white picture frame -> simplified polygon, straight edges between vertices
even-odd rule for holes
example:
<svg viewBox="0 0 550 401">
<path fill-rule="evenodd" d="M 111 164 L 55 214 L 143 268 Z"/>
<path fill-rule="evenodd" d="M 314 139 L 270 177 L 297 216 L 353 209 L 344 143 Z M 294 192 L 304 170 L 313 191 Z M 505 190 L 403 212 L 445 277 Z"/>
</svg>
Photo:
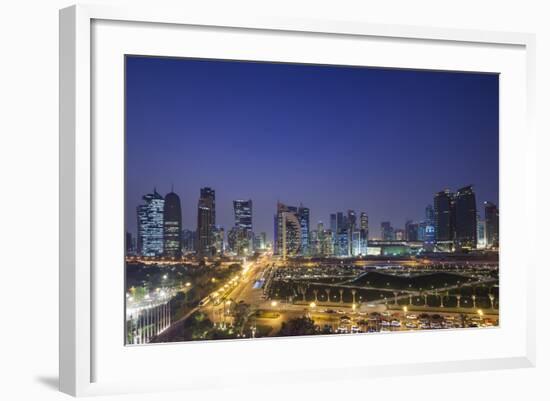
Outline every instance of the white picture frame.
<svg viewBox="0 0 550 401">
<path fill-rule="evenodd" d="M 510 49 L 497 64 L 510 60 L 517 64 L 519 75 L 510 69 L 510 90 L 502 90 L 501 97 L 511 97 L 511 88 L 519 88 L 517 103 L 501 103 L 501 112 L 507 112 L 515 117 L 502 117 L 505 140 L 501 147 L 501 178 L 521 186 L 524 191 L 535 191 L 534 134 L 532 127 L 535 37 L 531 34 L 368 24 L 360 21 L 327 21 L 272 18 L 236 19 L 218 15 L 187 15 L 184 10 L 167 10 L 152 8 L 114 8 L 106 6 L 77 5 L 61 10 L 60 15 L 60 390 L 74 396 L 139 391 L 206 388 L 214 382 L 219 386 L 232 386 L 232 377 L 223 378 L 209 372 L 189 372 L 189 379 L 151 377 L 147 380 L 108 376 L 104 381 L 100 368 L 108 363 L 120 368 L 121 359 L 144 358 L 168 358 L 172 352 L 185 352 L 193 358 L 200 354 L 206 365 L 220 351 L 232 356 L 273 352 L 273 358 L 285 348 L 291 352 L 312 352 L 317 347 L 354 347 L 387 337 L 341 336 L 323 340 L 316 338 L 239 341 L 230 343 L 176 344 L 133 348 L 135 356 L 130 355 L 120 339 L 120 356 L 108 355 L 106 341 L 97 333 L 96 325 L 111 321 L 101 313 L 102 307 L 95 304 L 94 294 L 104 283 L 105 275 L 94 274 L 94 267 L 103 256 L 95 253 L 96 236 L 105 218 L 95 195 L 103 184 L 100 160 L 112 144 L 95 140 L 92 126 L 99 126 L 95 108 L 108 107 L 94 98 L 104 96 L 91 85 L 95 70 L 109 64 L 95 60 L 105 43 L 105 35 L 112 35 L 108 51 L 125 52 L 124 35 L 116 32 L 133 29 L 136 36 L 143 27 L 158 26 L 143 46 L 154 46 L 162 38 L 180 28 L 191 27 L 230 37 L 228 31 L 264 35 L 263 40 L 272 44 L 259 58 L 270 58 L 269 52 L 276 48 L 277 35 L 307 37 L 302 42 L 314 37 L 346 41 L 367 39 L 424 44 L 443 46 L 455 46 L 454 51 L 459 52 L 477 48 L 481 55 L 487 48 Z M 495 345 L 495 349 L 484 353 L 478 350 L 461 359 L 441 353 L 441 358 L 420 359 L 413 354 L 382 364 L 372 352 L 372 361 L 343 362 L 341 367 L 319 367 L 319 360 L 287 369 L 281 364 L 267 370 L 257 366 L 246 368 L 245 356 L 240 371 L 261 382 L 267 374 L 280 380 L 326 380 L 333 378 L 430 373 L 535 366 L 535 308 L 526 306 L 535 298 L 533 277 L 534 261 L 528 256 L 523 258 L 521 279 L 507 281 L 510 290 L 518 291 L 518 305 L 501 302 L 504 313 L 508 307 L 517 330 L 505 320 L 500 328 L 483 332 L 407 333 L 389 336 L 421 345 L 424 337 L 431 343 L 468 342 L 475 335 L 488 343 L 509 342 L 507 349 Z M 513 242 L 513 229 L 524 221 L 534 225 L 536 209 L 527 204 L 527 196 L 510 194 L 505 186 L 502 190 L 502 261 L 517 257 L 504 246 Z M 120 71 L 115 75 L 117 90 L 112 111 L 120 111 L 119 95 L 122 87 Z M 407 65 L 395 58 L 377 65 L 414 68 L 416 64 Z M 106 302 L 123 302 L 123 291 L 117 299 L 112 290 L 106 289 Z M 477 69 L 471 59 L 455 69 Z M 440 69 L 453 69 L 452 65 L 441 61 Z M 120 159 L 108 168 L 122 166 Z M 171 52 L 169 44 L 159 54 Z M 296 50 L 300 50 L 300 40 L 296 39 Z M 241 54 L 246 55 L 248 50 L 243 46 Z M 520 106 L 517 114 L 511 105 Z M 96 363 L 97 354 L 103 362 Z"/>
</svg>

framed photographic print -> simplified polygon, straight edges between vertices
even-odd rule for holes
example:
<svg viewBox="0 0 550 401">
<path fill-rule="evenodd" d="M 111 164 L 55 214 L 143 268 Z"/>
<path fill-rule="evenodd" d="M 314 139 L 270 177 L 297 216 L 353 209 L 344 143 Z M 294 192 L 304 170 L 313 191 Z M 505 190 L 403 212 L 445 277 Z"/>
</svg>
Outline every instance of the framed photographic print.
<svg viewBox="0 0 550 401">
<path fill-rule="evenodd" d="M 244 373 L 254 380 L 324 380 L 330 378 L 531 366 L 534 362 L 531 255 L 517 245 L 535 214 L 529 195 L 534 189 L 530 122 L 534 39 L 531 35 L 375 25 L 365 23 L 279 19 L 232 20 L 225 17 L 154 13 L 150 10 L 77 6 L 60 11 L 61 145 L 60 390 L 75 395 L 230 386 Z M 221 356 L 232 363 L 230 373 L 211 368 Z"/>
</svg>

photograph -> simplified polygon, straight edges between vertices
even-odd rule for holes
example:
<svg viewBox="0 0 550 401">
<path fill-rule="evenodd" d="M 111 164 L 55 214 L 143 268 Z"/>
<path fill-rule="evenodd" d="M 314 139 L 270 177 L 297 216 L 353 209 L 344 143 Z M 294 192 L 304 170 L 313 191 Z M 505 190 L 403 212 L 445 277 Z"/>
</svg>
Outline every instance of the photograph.
<svg viewBox="0 0 550 401">
<path fill-rule="evenodd" d="M 407 331 L 491 329 L 499 326 L 499 73 L 386 68 L 375 66 L 310 64 L 268 61 L 165 57 L 127 54 L 125 58 L 124 106 L 125 116 L 124 259 L 125 345 L 331 335 L 369 335 Z"/>
</svg>

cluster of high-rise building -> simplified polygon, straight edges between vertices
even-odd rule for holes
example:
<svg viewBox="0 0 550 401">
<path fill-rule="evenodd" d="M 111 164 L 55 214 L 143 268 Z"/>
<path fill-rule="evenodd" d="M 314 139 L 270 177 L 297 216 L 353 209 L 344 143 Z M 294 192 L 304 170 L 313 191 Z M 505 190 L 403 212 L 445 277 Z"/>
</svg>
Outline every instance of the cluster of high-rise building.
<svg viewBox="0 0 550 401">
<path fill-rule="evenodd" d="M 233 204 L 235 223 L 227 235 L 227 240 L 228 249 L 226 249 L 225 234 L 224 228 L 216 224 L 216 197 L 215 190 L 208 187 L 200 188 L 200 193 L 197 208 L 197 218 L 196 231 L 182 229 L 182 216 L 180 200 L 179 196 L 172 191 L 163 197 L 155 189 L 152 194 L 147 194 L 142 197 L 143 203 L 137 207 L 137 241 L 135 247 L 129 232 L 126 237 L 126 246 L 128 254 L 135 253 L 140 256 L 155 257 L 180 258 L 182 254 L 192 252 L 205 257 L 223 255 L 226 251 L 230 251 L 240 256 L 250 255 L 255 250 L 265 250 L 267 246 L 266 233 L 261 233 L 256 237 L 252 230 L 252 200 L 235 200 Z"/>
<path fill-rule="evenodd" d="M 436 247 L 438 251 L 459 251 L 477 249 L 497 249 L 499 244 L 498 237 L 499 227 L 498 208 L 491 202 L 484 202 L 484 210 L 485 218 L 481 219 L 477 206 L 475 193 L 472 186 L 467 186 L 452 192 L 448 189 L 435 193 L 433 204 L 426 207 L 424 219 L 420 222 L 406 221 L 404 230 L 394 229 L 388 221 L 381 223 L 381 241 L 394 241 L 423 242 L 425 251 L 433 251 Z"/>
<path fill-rule="evenodd" d="M 176 257 L 181 256 L 181 207 L 178 195 L 173 192 L 168 193 L 164 199 L 155 189 L 153 193 L 144 195 L 142 199 L 145 202 L 137 207 L 137 251 L 140 255 L 150 257 L 167 256 Z"/>
<path fill-rule="evenodd" d="M 322 256 L 326 257 L 331 256 L 351 257 L 356 256 L 366 256 L 368 244 L 368 215 L 362 211 L 358 219 L 355 211 L 349 209 L 346 215 L 342 212 L 330 214 L 330 227 L 326 227 L 320 221 L 315 229 L 310 230 L 310 209 L 302 205 L 298 206 L 289 206 L 279 202 L 274 219 L 274 253 L 285 258 L 289 256 Z"/>
<path fill-rule="evenodd" d="M 448 190 L 437 192 L 434 198 L 435 228 L 436 243 L 440 246 L 458 251 L 466 249 L 489 248 L 498 248 L 499 244 L 498 236 L 499 226 L 498 210 L 495 204 L 488 201 L 484 202 L 485 220 L 480 219 L 477 207 L 475 194 L 472 186 L 467 186 L 459 189 L 454 193 Z"/>
<path fill-rule="evenodd" d="M 394 241 L 413 242 L 419 242 L 423 243 L 423 249 L 427 251 L 433 251 L 435 243 L 435 215 L 433 206 L 430 204 L 426 206 L 424 213 L 424 218 L 419 221 L 406 220 L 404 229 L 395 229 L 388 220 L 381 223 L 381 236 L 380 240 L 388 242 Z"/>
<path fill-rule="evenodd" d="M 234 255 L 245 256 L 268 248 L 266 233 L 254 234 L 253 227 L 253 201 L 249 200 L 233 200 L 234 224 L 227 233 L 227 242 L 224 228 L 216 224 L 216 196 L 214 188 L 205 187 L 200 189 L 198 202 L 196 231 L 182 229 L 182 216 L 179 196 L 172 191 L 163 197 L 156 190 L 143 196 L 143 203 L 137 207 L 137 241 L 134 247 L 131 235 L 127 233 L 127 250 L 146 257 L 159 257 L 180 258 L 182 254 L 192 252 L 200 256 L 219 256 L 229 252 Z M 498 248 L 499 218 L 498 208 L 491 202 L 484 202 L 484 219 L 480 219 L 473 186 L 467 186 L 452 192 L 448 189 L 436 193 L 432 204 L 426 206 L 423 219 L 419 221 L 406 220 L 404 228 L 394 228 L 390 221 L 382 221 L 378 246 L 384 243 L 401 242 L 421 244 L 423 250 L 428 252 L 437 251 L 449 252 L 484 248 L 493 249 Z M 369 219 L 365 211 L 358 214 L 353 210 L 330 214 L 328 227 L 321 221 L 314 228 L 310 228 L 310 209 L 303 205 L 291 206 L 278 202 L 274 219 L 274 230 L 273 253 L 284 258 L 297 256 L 316 257 L 358 257 L 369 255 Z"/>
</svg>

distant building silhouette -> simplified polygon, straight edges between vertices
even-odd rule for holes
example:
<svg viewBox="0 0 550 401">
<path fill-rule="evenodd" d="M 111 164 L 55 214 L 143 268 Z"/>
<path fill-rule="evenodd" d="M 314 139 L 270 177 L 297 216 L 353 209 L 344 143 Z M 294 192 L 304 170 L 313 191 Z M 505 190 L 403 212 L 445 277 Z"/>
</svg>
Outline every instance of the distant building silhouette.
<svg viewBox="0 0 550 401">
<path fill-rule="evenodd" d="M 405 237 L 406 241 L 413 242 L 415 242 L 419 240 L 419 224 L 414 222 L 410 220 L 408 220 L 405 224 Z"/>
<path fill-rule="evenodd" d="M 394 232 L 394 230 L 389 221 L 385 221 L 381 223 L 381 236 L 382 240 L 386 241 L 390 241 L 395 239 Z"/>
<path fill-rule="evenodd" d="M 455 196 L 455 205 L 454 209 L 455 215 L 455 247 L 457 250 L 464 249 L 477 249 L 477 211 L 475 194 L 471 185 L 458 189 L 458 190 Z"/>
<path fill-rule="evenodd" d="M 499 248 L 499 211 L 496 205 L 487 201 L 484 203 L 485 211 L 486 244 L 487 248 Z"/>
<path fill-rule="evenodd" d="M 196 232 L 188 229 L 183 229 L 182 232 L 181 238 L 182 252 L 185 253 L 194 252 L 196 249 L 195 243 L 196 239 Z"/>
<path fill-rule="evenodd" d="M 454 240 L 454 224 L 455 220 L 454 215 L 454 195 L 448 190 L 437 192 L 434 198 L 434 206 L 435 232 L 436 242 L 448 245 L 450 249 Z"/>
</svg>

